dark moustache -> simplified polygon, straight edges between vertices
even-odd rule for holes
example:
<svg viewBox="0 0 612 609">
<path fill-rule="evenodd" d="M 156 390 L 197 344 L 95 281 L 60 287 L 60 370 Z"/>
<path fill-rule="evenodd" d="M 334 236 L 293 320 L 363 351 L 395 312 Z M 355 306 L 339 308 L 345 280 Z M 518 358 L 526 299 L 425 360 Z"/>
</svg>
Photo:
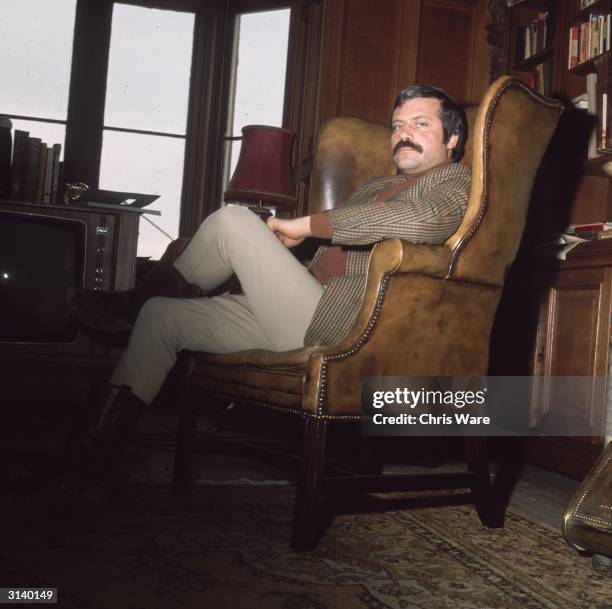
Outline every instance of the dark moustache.
<svg viewBox="0 0 612 609">
<path fill-rule="evenodd" d="M 393 147 L 393 155 L 395 155 L 401 148 L 406 147 L 411 148 L 420 153 L 423 153 L 423 148 L 419 145 L 415 143 L 408 140 L 401 140 Z"/>
</svg>

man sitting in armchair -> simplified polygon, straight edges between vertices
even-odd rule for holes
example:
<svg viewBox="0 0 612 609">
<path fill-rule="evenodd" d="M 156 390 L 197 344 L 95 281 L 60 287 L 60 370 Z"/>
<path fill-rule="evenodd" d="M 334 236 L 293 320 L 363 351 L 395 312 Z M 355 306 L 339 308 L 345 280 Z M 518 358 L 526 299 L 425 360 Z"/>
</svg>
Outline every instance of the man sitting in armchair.
<svg viewBox="0 0 612 609">
<path fill-rule="evenodd" d="M 394 236 L 416 243 L 441 244 L 457 230 L 466 208 L 470 189 L 470 170 L 460 163 L 467 131 L 464 114 L 442 90 L 419 84 L 403 90 L 396 99 L 390 125 L 391 150 L 398 174 L 371 179 L 358 188 L 347 201 L 330 211 L 292 219 L 269 218 L 266 226 L 255 214 L 239 206 L 225 207 L 209 216 L 174 263 L 161 261 L 147 279 L 129 292 L 106 294 L 81 291 L 71 303 L 72 313 L 85 324 L 98 330 L 114 331 L 132 329 L 129 342 L 108 383 L 87 405 L 87 423 L 75 434 L 71 459 L 75 468 L 91 478 L 101 477 L 121 455 L 121 447 L 143 408 L 154 399 L 182 349 L 223 353 L 252 349 L 284 351 L 316 343 L 333 344 L 342 339 L 356 318 L 365 286 L 369 252 L 374 243 Z M 307 238 L 327 240 L 318 250 L 308 270 L 287 250 Z M 192 298 L 194 286 L 207 293 L 226 281 L 233 273 L 238 277 L 244 293 Z"/>
</svg>

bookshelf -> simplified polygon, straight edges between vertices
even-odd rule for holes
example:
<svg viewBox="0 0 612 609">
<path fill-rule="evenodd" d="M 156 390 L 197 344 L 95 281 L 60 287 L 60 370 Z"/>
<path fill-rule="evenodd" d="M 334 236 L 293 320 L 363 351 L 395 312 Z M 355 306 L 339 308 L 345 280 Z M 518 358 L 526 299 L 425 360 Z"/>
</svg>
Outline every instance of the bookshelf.
<svg viewBox="0 0 612 609">
<path fill-rule="evenodd" d="M 550 156 L 543 165 L 545 178 L 532 201 L 552 233 L 563 232 L 570 224 L 588 224 L 612 220 L 612 182 L 602 168 L 612 157 L 612 70 L 609 27 L 611 0 L 598 0 L 585 7 L 583 0 L 506 0 L 507 71 L 541 93 L 564 100 L 568 106 L 555 137 Z M 522 268 L 517 271 L 515 303 L 530 298 L 539 311 L 534 318 L 532 308 L 521 317 L 527 321 L 524 340 L 525 352 L 515 357 L 516 361 L 530 360 L 528 372 L 546 386 L 551 378 L 563 376 L 609 377 L 612 370 L 612 357 L 609 352 L 612 276 L 612 239 L 582 243 L 563 260 L 534 257 L 531 251 L 525 254 Z M 575 431 L 576 438 L 547 438 L 545 425 L 542 437 L 528 441 L 528 461 L 580 479 L 600 452 L 604 434 L 605 399 L 601 395 L 562 396 L 534 393 L 531 402 L 531 420 L 562 420 Z M 525 27 L 537 30 L 539 25 L 540 39 L 533 54 L 525 53 Z M 543 14 L 547 14 L 546 35 L 541 34 Z M 543 73 L 546 79 L 541 83 L 536 80 Z M 607 109 L 603 101 L 604 94 L 608 95 Z"/>
<path fill-rule="evenodd" d="M 515 1 L 509 0 L 508 5 L 511 9 L 510 14 L 510 31 L 509 70 L 511 74 L 520 78 L 535 90 L 544 95 L 551 95 L 553 91 L 553 81 L 556 60 L 555 51 L 558 40 L 557 29 L 557 9 L 558 3 L 554 0 L 531 0 Z"/>
<path fill-rule="evenodd" d="M 612 158 L 612 65 L 610 59 L 612 44 L 612 0 L 597 0 L 589 2 L 585 0 L 507 0 L 508 20 L 508 72 L 521 79 L 541 94 L 565 99 L 568 103 L 581 101 L 591 117 L 590 124 L 595 126 L 585 155 L 584 174 L 588 176 L 604 176 L 600 166 Z"/>
</svg>

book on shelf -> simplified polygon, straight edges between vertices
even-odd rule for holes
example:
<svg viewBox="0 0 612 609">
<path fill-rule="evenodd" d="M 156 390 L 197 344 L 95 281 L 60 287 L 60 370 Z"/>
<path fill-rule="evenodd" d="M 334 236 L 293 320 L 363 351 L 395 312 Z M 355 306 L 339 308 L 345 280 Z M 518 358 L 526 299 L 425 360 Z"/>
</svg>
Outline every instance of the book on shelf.
<svg viewBox="0 0 612 609">
<path fill-rule="evenodd" d="M 570 28 L 569 33 L 569 50 L 568 65 L 568 69 L 571 69 L 577 66 L 579 62 L 579 25 L 575 25 Z"/>
<path fill-rule="evenodd" d="M 29 132 L 21 130 L 14 130 L 13 157 L 11 171 L 11 185 L 10 196 L 15 199 L 22 199 L 24 194 L 25 178 L 27 169 L 28 145 Z"/>
<path fill-rule="evenodd" d="M 34 201 L 36 197 L 36 192 L 38 184 L 38 177 L 42 143 L 40 138 L 32 137 L 28 137 L 28 143 L 27 160 L 23 191 L 23 196 L 24 200 Z"/>
<path fill-rule="evenodd" d="M 612 238 L 612 229 L 606 229 L 608 230 L 596 231 L 584 231 L 574 234 L 578 237 L 586 241 L 603 240 Z"/>
<path fill-rule="evenodd" d="M 41 147 L 41 152 L 39 162 L 39 169 L 38 173 L 36 194 L 35 201 L 37 203 L 42 203 L 43 199 L 44 187 L 44 183 L 46 167 L 47 151 L 47 144 L 44 142 L 42 142 Z"/>
<path fill-rule="evenodd" d="M 47 204 L 51 204 L 51 199 L 53 184 L 54 151 L 53 147 L 49 146 L 47 149 L 46 163 L 44 183 L 43 190 L 43 196 L 42 203 Z"/>
<path fill-rule="evenodd" d="M 607 153 L 612 152 L 612 109 L 610 106 L 612 103 L 612 64 L 608 55 L 604 55 L 595 60 L 598 74 L 597 79 L 597 105 L 596 109 L 597 115 L 597 148 L 599 153 Z"/>
<path fill-rule="evenodd" d="M 53 144 L 53 169 L 50 202 L 54 204 L 58 202 L 59 173 L 60 162 L 61 148 L 61 144 Z"/>
<path fill-rule="evenodd" d="M 59 161 L 58 167 L 58 171 L 57 184 L 55 187 L 54 196 L 54 203 L 63 203 L 64 187 L 64 161 Z"/>
<path fill-rule="evenodd" d="M 574 224 L 570 225 L 566 228 L 565 233 L 570 235 L 575 234 L 581 236 L 585 233 L 591 233 L 598 232 L 611 231 L 610 234 L 612 234 L 612 222 L 608 221 L 603 221 L 599 222 L 590 223 L 582 224 Z"/>
<path fill-rule="evenodd" d="M 592 72 L 586 75 L 586 94 L 587 112 L 592 117 L 592 128 L 589 136 L 587 154 L 588 158 L 596 158 L 598 146 L 600 139 L 600 130 L 598 126 L 599 122 L 598 114 L 598 100 L 599 98 L 597 73 Z"/>
</svg>

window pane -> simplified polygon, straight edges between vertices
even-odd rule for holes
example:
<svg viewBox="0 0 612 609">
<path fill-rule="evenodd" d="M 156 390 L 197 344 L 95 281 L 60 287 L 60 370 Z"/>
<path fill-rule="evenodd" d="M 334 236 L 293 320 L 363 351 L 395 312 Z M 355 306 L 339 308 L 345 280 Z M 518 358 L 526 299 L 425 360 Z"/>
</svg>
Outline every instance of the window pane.
<svg viewBox="0 0 612 609">
<path fill-rule="evenodd" d="M 232 135 L 239 136 L 243 126 L 250 124 L 262 124 L 282 127 L 282 122 L 289 27 L 290 9 L 240 14 L 238 30 L 239 34 L 236 73 L 236 84 Z"/>
<path fill-rule="evenodd" d="M 117 132 L 105 130 L 103 134 L 103 142 L 100 181 L 100 187 L 104 189 L 162 195 L 159 199 L 151 204 L 151 208 L 162 212 L 161 216 L 145 216 L 171 236 L 164 235 L 156 229 L 145 219 L 141 216 L 137 256 L 150 256 L 156 259 L 160 257 L 171 239 L 178 237 L 179 213 L 182 185 L 185 140 L 167 137 Z"/>
<path fill-rule="evenodd" d="M 76 0 L 2 0 L 0 14 L 0 72 L 3 84 L 0 88 L 0 113 L 12 114 L 66 120 L 75 15 Z"/>
<path fill-rule="evenodd" d="M 108 126 L 181 134 L 185 134 L 188 103 L 194 21 L 194 14 L 116 4 L 113 13 L 104 124 Z"/>
<path fill-rule="evenodd" d="M 60 160 L 63 160 L 64 154 L 64 144 L 66 127 L 60 124 L 48 123 L 33 121 L 27 121 L 15 119 L 11 119 L 12 125 L 12 137 L 14 143 L 14 131 L 19 130 L 28 131 L 30 136 L 39 138 L 49 146 L 56 144 L 61 144 L 61 149 Z"/>
<path fill-rule="evenodd" d="M 226 158 L 225 163 L 226 169 L 223 177 L 224 181 L 224 186 L 226 186 L 234 172 L 238 161 L 242 140 L 228 140 L 224 142 L 224 154 L 230 155 Z"/>
</svg>

